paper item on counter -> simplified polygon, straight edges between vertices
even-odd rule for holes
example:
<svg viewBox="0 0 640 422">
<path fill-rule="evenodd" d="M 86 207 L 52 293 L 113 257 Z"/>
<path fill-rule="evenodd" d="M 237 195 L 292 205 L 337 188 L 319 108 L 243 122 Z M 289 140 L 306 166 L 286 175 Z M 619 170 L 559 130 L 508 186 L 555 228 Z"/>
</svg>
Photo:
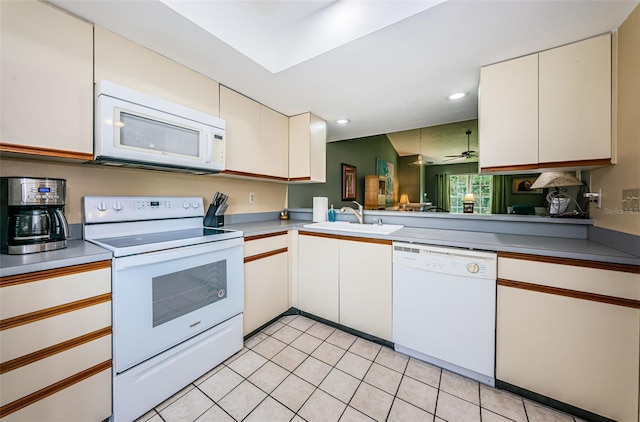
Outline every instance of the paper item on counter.
<svg viewBox="0 0 640 422">
<path fill-rule="evenodd" d="M 328 204 L 328 197 L 313 197 L 313 222 L 324 222 L 327 220 Z"/>
</svg>

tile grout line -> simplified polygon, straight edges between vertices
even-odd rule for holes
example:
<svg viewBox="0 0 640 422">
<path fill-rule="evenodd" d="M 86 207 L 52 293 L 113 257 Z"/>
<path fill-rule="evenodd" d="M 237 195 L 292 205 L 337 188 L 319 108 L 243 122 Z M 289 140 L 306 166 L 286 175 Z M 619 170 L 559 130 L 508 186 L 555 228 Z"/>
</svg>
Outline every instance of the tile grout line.
<svg viewBox="0 0 640 422">
<path fill-rule="evenodd" d="M 428 383 L 407 374 L 412 357 L 407 355 L 407 361 L 401 372 L 376 360 L 381 356 L 385 346 L 363 338 L 362 340 L 377 346 L 377 350 L 371 360 L 368 353 L 372 349 L 362 349 L 361 354 L 351 350 L 361 338 L 352 334 L 327 325 L 319 321 L 315 321 L 304 330 L 295 327 L 290 324 L 300 317 L 310 319 L 303 316 L 295 316 L 285 323 L 280 320 L 273 321 L 282 325 L 270 334 L 263 331 L 257 332 L 256 336 L 265 336 L 249 348 L 243 341 L 243 348 L 233 356 L 211 369 L 212 372 L 217 366 L 223 367 L 205 379 L 201 380 L 200 384 L 219 373 L 222 368 L 226 368 L 241 378 L 242 380 L 217 401 L 208 396 L 196 383 L 201 377 L 183 388 L 186 392 L 173 400 L 162 409 L 165 410 L 183 398 L 195 388 L 213 403 L 213 404 L 193 421 L 195 422 L 217 405 L 228 416 L 236 420 L 218 403 L 238 388 L 245 381 L 262 393 L 266 394 L 241 420 L 243 421 L 259 408 L 269 397 L 284 408 L 293 413 L 293 418 L 298 417 L 304 420 L 299 413 L 318 390 L 345 406 L 340 414 L 339 419 L 343 417 L 349 408 L 361 415 L 372 417 L 350 405 L 359 389 L 365 384 L 390 395 L 392 399 L 390 407 L 384 420 L 389 420 L 391 412 L 397 400 L 407 402 L 397 396 L 404 377 L 428 386 L 433 387 Z M 299 407 L 296 412 L 272 396 L 273 392 L 279 388 L 291 374 L 314 387 L 310 394 Z M 325 382 L 334 369 L 345 375 L 357 379 L 357 384 L 353 392 L 346 402 L 322 389 L 321 385 Z M 442 389 L 445 369 L 439 368 L 438 386 L 436 388 L 436 401 L 433 415 L 433 422 L 438 418 L 437 414 L 442 396 L 441 392 L 446 392 L 452 396 L 465 402 L 478 407 L 480 422 L 484 419 L 482 415 L 483 410 L 509 420 L 511 419 L 495 411 L 483 407 L 482 392 L 483 383 L 478 383 L 478 404 L 461 397 L 456 393 L 450 393 Z M 394 392 L 390 393 L 383 389 L 365 381 L 374 364 L 400 375 L 400 380 Z M 249 378 L 265 367 L 269 362 L 286 372 L 285 378 L 267 392 L 253 382 Z M 311 357 L 329 367 L 328 371 L 316 385 L 294 373 L 299 368 L 307 361 Z M 229 366 L 250 351 L 266 361 L 260 365 L 246 377 L 236 371 Z M 369 362 L 368 366 L 361 379 L 356 377 L 336 366 L 350 353 Z M 272 360 L 284 351 L 288 347 L 305 356 L 291 371 Z M 340 349 L 341 354 L 334 364 L 330 364 L 314 355 L 324 344 Z M 270 339 L 285 345 L 269 358 L 254 350 L 261 344 Z M 304 334 L 320 342 L 308 352 L 293 345 L 295 341 L 299 340 Z M 348 344 L 346 349 L 328 340 L 337 333 L 343 333 L 355 338 Z M 301 332 L 287 343 L 273 335 L 279 331 L 286 327 Z M 316 324 L 320 324 L 332 330 L 324 339 L 307 332 Z M 525 421 L 530 421 L 524 398 L 516 396 L 524 411 Z M 167 422 L 156 407 L 152 408 L 153 414 L 146 422 L 158 415 L 159 420 Z M 345 344 L 339 340 L 340 336 L 336 336 L 335 342 Z M 265 353 L 271 354 L 271 350 L 267 346 Z M 574 416 L 568 415 L 573 421 L 578 422 Z M 415 406 L 419 409 L 425 410 L 407 401 L 409 405 Z M 328 357 L 333 355 L 333 350 L 326 355 Z M 391 352 L 399 353 L 390 348 Z M 273 324 L 264 329 L 268 330 Z M 392 361 L 387 362 L 390 366 Z M 253 336 L 246 341 L 251 340 Z"/>
</svg>

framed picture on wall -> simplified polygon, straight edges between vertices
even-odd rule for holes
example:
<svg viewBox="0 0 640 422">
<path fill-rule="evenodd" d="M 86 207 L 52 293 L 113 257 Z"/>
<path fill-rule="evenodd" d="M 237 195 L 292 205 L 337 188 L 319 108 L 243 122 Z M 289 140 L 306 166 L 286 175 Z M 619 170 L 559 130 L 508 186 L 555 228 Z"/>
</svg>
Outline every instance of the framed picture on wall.
<svg viewBox="0 0 640 422">
<path fill-rule="evenodd" d="M 542 194 L 544 190 L 540 189 L 531 189 L 531 187 L 535 181 L 536 181 L 537 177 L 514 177 L 512 180 L 512 194 Z"/>
<path fill-rule="evenodd" d="M 356 201 L 356 167 L 343 163 L 342 164 L 342 201 Z"/>
<path fill-rule="evenodd" d="M 383 192 L 386 198 L 386 205 L 393 205 L 394 201 L 394 165 L 379 158 L 376 158 L 376 167 L 377 175 L 380 176 L 386 177 L 385 193 Z"/>
</svg>

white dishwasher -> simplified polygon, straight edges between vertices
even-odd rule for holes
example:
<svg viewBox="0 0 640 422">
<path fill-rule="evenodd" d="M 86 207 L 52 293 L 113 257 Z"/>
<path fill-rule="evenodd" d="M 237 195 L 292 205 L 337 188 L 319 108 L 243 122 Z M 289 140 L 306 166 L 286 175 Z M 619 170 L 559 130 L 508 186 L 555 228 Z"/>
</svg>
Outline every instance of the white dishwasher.
<svg viewBox="0 0 640 422">
<path fill-rule="evenodd" d="M 406 354 L 492 386 L 495 386 L 495 333 L 497 253 L 393 242 L 393 339 L 396 351 Z"/>
</svg>

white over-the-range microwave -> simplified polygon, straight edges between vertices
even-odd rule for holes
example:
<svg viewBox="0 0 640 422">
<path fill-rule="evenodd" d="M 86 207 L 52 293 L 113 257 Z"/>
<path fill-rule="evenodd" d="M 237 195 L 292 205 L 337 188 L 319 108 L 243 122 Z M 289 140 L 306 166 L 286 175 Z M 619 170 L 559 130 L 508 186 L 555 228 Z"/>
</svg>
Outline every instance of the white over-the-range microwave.
<svg viewBox="0 0 640 422">
<path fill-rule="evenodd" d="M 216 173 L 225 170 L 225 123 L 222 119 L 103 80 L 96 83 L 95 89 L 96 107 L 94 153 L 94 158 L 97 163 L 152 168 L 200 173 Z"/>
</svg>

